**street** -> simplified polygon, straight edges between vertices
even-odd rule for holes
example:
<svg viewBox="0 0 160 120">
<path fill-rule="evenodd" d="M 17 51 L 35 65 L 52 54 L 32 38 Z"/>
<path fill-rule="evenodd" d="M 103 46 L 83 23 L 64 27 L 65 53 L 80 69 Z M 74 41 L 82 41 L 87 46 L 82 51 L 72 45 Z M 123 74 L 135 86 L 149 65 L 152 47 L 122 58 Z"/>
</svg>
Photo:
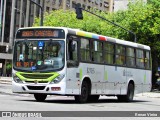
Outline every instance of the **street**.
<svg viewBox="0 0 160 120">
<path fill-rule="evenodd" d="M 113 111 L 117 112 L 126 111 L 124 112 L 131 111 L 149 111 L 150 114 L 152 110 L 153 115 L 154 115 L 154 111 L 159 111 L 160 109 L 160 104 L 159 99 L 160 101 L 160 95 L 158 96 L 157 96 L 159 93 L 155 93 L 158 94 L 154 96 L 153 95 L 149 95 L 145 93 L 136 95 L 133 102 L 129 103 L 123 103 L 118 101 L 116 97 L 111 97 L 101 96 L 99 101 L 94 103 L 79 104 L 75 103 L 74 99 L 73 97 L 63 96 L 48 96 L 45 102 L 36 102 L 33 96 L 34 95 L 22 94 L 15 94 L 11 92 L 11 85 L 4 84 L 0 84 L 0 111 L 48 111 L 63 111 L 61 112 L 67 111 L 71 111 L 71 113 L 75 111 Z M 151 117 L 153 118 L 148 117 L 147 119 L 158 119 L 158 116 Z M 112 120 L 113 118 L 114 117 L 119 117 L 117 116 L 111 116 Z M 156 113 L 160 117 L 160 112 Z M 134 116 L 127 116 L 130 117 L 134 118 Z M 59 117 L 61 116 L 56 116 Z"/>
</svg>

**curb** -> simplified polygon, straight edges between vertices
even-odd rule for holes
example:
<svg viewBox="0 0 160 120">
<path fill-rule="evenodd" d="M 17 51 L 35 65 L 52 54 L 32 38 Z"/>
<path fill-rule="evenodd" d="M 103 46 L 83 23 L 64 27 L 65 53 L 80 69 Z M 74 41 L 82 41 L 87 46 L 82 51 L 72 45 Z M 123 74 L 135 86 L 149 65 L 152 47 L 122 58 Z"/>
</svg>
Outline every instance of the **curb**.
<svg viewBox="0 0 160 120">
<path fill-rule="evenodd" d="M 0 84 L 12 84 L 12 77 L 0 77 Z"/>
<path fill-rule="evenodd" d="M 160 92 L 158 91 L 154 92 L 150 92 L 140 93 L 134 96 L 143 96 L 151 98 L 160 98 Z"/>
<path fill-rule="evenodd" d="M 11 86 L 12 82 L 11 81 L 1 80 L 0 79 L 0 84 L 10 84 Z"/>
</svg>

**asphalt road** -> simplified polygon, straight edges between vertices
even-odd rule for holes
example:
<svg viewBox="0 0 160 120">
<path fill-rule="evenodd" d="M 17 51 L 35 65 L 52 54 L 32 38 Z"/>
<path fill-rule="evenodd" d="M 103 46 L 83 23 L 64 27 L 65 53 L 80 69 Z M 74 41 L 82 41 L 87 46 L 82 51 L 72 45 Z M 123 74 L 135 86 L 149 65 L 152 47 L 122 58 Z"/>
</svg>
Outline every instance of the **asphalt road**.
<svg viewBox="0 0 160 120">
<path fill-rule="evenodd" d="M 101 96 L 99 101 L 94 103 L 78 104 L 75 102 L 73 97 L 61 96 L 48 96 L 45 102 L 36 102 L 33 96 L 34 95 L 27 95 L 29 94 L 24 95 L 20 94 L 13 94 L 11 91 L 11 85 L 0 84 L 0 111 L 3 112 L 5 111 L 12 112 L 18 111 L 20 115 L 21 114 L 22 114 L 21 112 L 35 112 L 42 111 L 44 111 L 41 113 L 37 114 L 38 115 L 40 114 L 45 116 L 49 115 L 53 117 L 54 116 L 55 117 L 56 115 L 56 120 L 59 119 L 66 119 L 70 120 L 74 119 L 85 119 L 90 120 L 99 119 L 97 120 L 106 119 L 110 119 L 114 120 L 119 119 L 132 120 L 158 120 L 160 115 L 160 97 L 158 96 L 160 93 L 155 93 L 157 94 L 151 93 L 152 94 L 148 93 L 139 94 L 134 97 L 134 101 L 130 103 L 127 103 L 119 102 L 116 97 L 111 97 Z M 18 114 L 13 114 L 14 118 L 11 119 L 23 119 L 19 117 L 14 117 Z M 55 119 L 55 118 L 47 118 L 43 117 L 39 119 Z M 24 115 L 30 115 L 30 113 L 23 113 L 23 116 Z M 29 119 L 38 119 L 32 117 Z M 89 112 L 91 111 L 98 111 L 96 112 Z M 73 116 L 75 117 L 69 117 L 69 115 Z M 105 117 L 103 116 L 112 116 L 110 117 Z M 0 120 L 5 118 L 1 117 Z M 65 111 L 70 111 L 68 112 L 63 112 Z M 120 117 L 122 116 L 120 115 L 124 116 L 126 117 Z M 148 118 L 149 115 L 153 115 L 149 117 Z M 45 111 L 47 112 L 43 113 L 43 112 Z M 142 115 L 146 115 L 145 117 Z M 5 120 L 7 119 L 6 117 Z"/>
</svg>

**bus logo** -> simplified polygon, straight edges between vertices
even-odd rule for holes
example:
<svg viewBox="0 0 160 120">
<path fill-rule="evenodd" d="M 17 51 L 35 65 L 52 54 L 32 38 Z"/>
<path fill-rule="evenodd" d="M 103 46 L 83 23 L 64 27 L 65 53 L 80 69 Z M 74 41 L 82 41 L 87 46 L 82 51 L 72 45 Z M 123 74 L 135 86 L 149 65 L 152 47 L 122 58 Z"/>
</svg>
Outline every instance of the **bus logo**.
<svg viewBox="0 0 160 120">
<path fill-rule="evenodd" d="M 36 80 L 33 82 L 36 84 L 39 82 Z"/>
</svg>

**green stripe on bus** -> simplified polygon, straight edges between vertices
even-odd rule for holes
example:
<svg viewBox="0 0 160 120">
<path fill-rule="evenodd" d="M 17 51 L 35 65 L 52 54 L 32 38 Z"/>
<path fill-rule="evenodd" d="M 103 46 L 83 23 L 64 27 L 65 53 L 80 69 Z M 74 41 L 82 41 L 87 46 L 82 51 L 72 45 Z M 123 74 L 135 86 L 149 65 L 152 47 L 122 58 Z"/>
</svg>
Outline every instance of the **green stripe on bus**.
<svg viewBox="0 0 160 120">
<path fill-rule="evenodd" d="M 92 34 L 86 33 L 85 36 L 86 37 L 92 38 Z"/>
<path fill-rule="evenodd" d="M 82 80 L 82 67 L 79 72 L 80 72 L 80 80 Z"/>
<path fill-rule="evenodd" d="M 51 82 L 53 80 L 57 77 L 59 76 L 59 74 L 55 72 L 48 73 L 31 73 L 22 72 L 18 72 L 17 71 L 16 76 L 20 78 L 20 80 L 25 81 L 35 81 L 33 80 L 42 81 L 47 81 Z M 42 75 L 43 74 L 44 76 L 47 75 L 51 75 L 45 78 L 40 78 L 42 79 L 38 78 L 36 78 L 26 77 L 30 75 L 34 75 L 37 76 L 41 74 Z M 25 77 L 23 76 L 28 75 Z"/>
<path fill-rule="evenodd" d="M 104 74 L 106 74 L 104 76 L 106 81 L 108 81 L 108 72 L 106 70 Z"/>
<path fill-rule="evenodd" d="M 144 83 L 146 83 L 146 73 L 144 76 Z"/>
</svg>

